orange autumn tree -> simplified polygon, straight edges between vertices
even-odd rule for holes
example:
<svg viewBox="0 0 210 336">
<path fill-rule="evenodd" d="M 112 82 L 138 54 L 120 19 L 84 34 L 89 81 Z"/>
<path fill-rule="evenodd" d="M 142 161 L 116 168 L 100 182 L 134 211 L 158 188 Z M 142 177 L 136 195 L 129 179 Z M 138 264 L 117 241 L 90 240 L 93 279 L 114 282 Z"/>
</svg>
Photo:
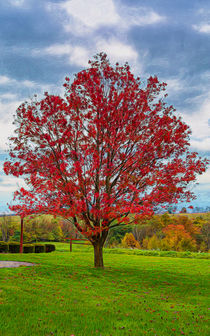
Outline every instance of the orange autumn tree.
<svg viewBox="0 0 210 336">
<path fill-rule="evenodd" d="M 186 187 L 195 180 L 197 174 L 202 174 L 206 168 L 207 161 L 200 158 L 189 150 L 189 127 L 176 115 L 173 106 L 168 106 L 164 100 L 165 83 L 159 83 L 157 76 L 149 77 L 144 86 L 139 78 L 133 75 L 128 64 L 112 66 L 103 52 L 89 62 L 89 68 L 78 73 L 72 82 L 66 77 L 64 98 L 46 93 L 44 98 L 23 104 L 18 108 L 14 123 L 16 127 L 15 134 L 10 140 L 10 159 L 4 163 L 4 173 L 23 177 L 29 188 L 22 188 L 15 193 L 16 204 L 10 208 L 21 216 L 36 214 L 49 214 L 58 215 L 73 222 L 78 231 L 90 241 L 94 248 L 94 267 L 103 267 L 103 248 L 109 230 L 115 226 L 135 223 L 139 218 L 151 216 L 157 207 L 181 201 L 188 201 L 194 197 Z"/>
<path fill-rule="evenodd" d="M 166 227 L 166 228 L 162 229 L 166 236 L 163 240 L 162 243 L 163 247 L 165 245 L 170 247 L 170 249 L 178 251 L 186 250 L 195 251 L 196 249 L 196 242 L 194 238 L 192 236 L 189 231 L 187 231 L 184 225 L 178 224 L 171 224 Z"/>
</svg>

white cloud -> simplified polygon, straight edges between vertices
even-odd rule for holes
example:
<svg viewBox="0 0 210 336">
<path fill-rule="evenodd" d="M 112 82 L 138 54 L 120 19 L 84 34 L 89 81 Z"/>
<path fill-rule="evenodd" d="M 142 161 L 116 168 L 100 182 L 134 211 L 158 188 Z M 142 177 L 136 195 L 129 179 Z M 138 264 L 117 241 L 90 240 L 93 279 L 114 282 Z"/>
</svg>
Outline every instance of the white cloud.
<svg viewBox="0 0 210 336">
<path fill-rule="evenodd" d="M 48 4 L 46 9 L 53 11 L 56 16 L 60 17 L 62 23 L 65 30 L 70 32 L 75 35 L 83 35 L 93 32 L 102 26 L 113 27 L 119 31 L 127 31 L 133 26 L 142 26 L 158 24 L 166 21 L 166 17 L 162 16 L 151 9 L 146 7 L 137 7 L 127 6 L 120 4 L 118 6 L 118 1 L 108 0 L 93 0 L 89 1 L 79 0 L 67 0 L 60 4 Z"/>
<path fill-rule="evenodd" d="M 38 53 L 43 55 L 48 54 L 52 56 L 65 57 L 67 62 L 74 65 L 88 67 L 88 60 L 92 58 L 93 55 L 102 51 L 106 53 L 111 62 L 116 62 L 118 61 L 123 63 L 127 61 L 132 66 L 132 70 L 138 69 L 138 73 L 141 73 L 142 67 L 138 62 L 138 54 L 136 50 L 132 46 L 128 44 L 123 42 L 116 38 L 112 38 L 107 40 L 103 39 L 97 39 L 93 42 L 93 46 L 88 48 L 82 47 L 78 45 L 73 46 L 67 43 L 65 44 L 55 44 L 48 47 L 44 49 Z M 146 53 L 142 53 L 142 61 L 144 58 Z"/>
<path fill-rule="evenodd" d="M 199 25 L 193 25 L 193 28 L 199 32 L 202 33 L 210 34 L 210 24 L 208 23 L 203 23 Z"/>
<path fill-rule="evenodd" d="M 24 80 L 18 83 L 20 83 L 20 84 L 28 88 L 31 88 L 36 86 L 37 85 L 34 81 Z"/>
<path fill-rule="evenodd" d="M 191 113 L 185 113 L 187 112 L 182 113 L 184 121 L 189 125 L 192 131 L 192 146 L 198 150 L 206 150 L 210 151 L 210 132 L 209 121 L 208 123 L 210 116 L 210 96 L 209 96 L 200 104 L 200 108 L 198 108 L 194 111 L 191 111 Z"/>
<path fill-rule="evenodd" d="M 32 81 L 26 80 L 19 81 L 13 78 L 11 78 L 7 76 L 0 76 L 0 86 L 4 86 L 5 88 L 5 86 L 14 85 L 19 86 L 32 87 L 36 86 L 36 83 Z"/>
<path fill-rule="evenodd" d="M 198 151 L 210 151 L 210 135 L 209 137 L 205 137 L 207 138 L 201 140 L 193 139 L 190 141 L 192 148 L 196 149 Z"/>
<path fill-rule="evenodd" d="M 20 104 L 22 102 L 18 101 L 12 101 L 4 103 L 3 104 L 0 100 L 0 118 L 1 116 L 0 123 L 0 131 L 1 129 L 0 136 L 0 149 L 2 150 L 8 149 L 8 144 L 7 146 L 8 141 L 8 137 L 12 135 L 14 130 L 14 125 L 12 124 L 13 120 L 13 115 Z"/>
<path fill-rule="evenodd" d="M 19 81 L 13 78 L 12 78 L 5 76 L 0 76 L 0 88 L 2 87 L 7 89 L 9 91 L 1 93 L 0 94 L 0 131 L 1 129 L 0 136 L 0 150 L 3 150 L 8 149 L 8 137 L 12 136 L 14 130 L 13 119 L 13 115 L 18 107 L 22 102 L 22 99 L 20 100 L 17 93 L 11 92 L 11 86 L 13 92 L 15 87 L 17 92 L 20 89 L 27 88 L 30 86 L 34 85 L 34 82 L 26 81 Z"/>
<path fill-rule="evenodd" d="M 141 65 L 138 61 L 138 54 L 134 47 L 125 40 L 125 33 L 133 26 L 141 26 L 159 24 L 167 19 L 148 7 L 133 7 L 120 4 L 118 0 L 93 0 L 89 1 L 79 0 L 67 0 L 61 3 L 48 3 L 47 7 L 61 23 L 65 29 L 74 35 L 80 35 L 83 39 L 86 35 L 91 37 L 85 41 L 82 46 L 76 42 L 72 44 L 67 43 L 51 45 L 43 50 L 34 50 L 33 55 L 47 54 L 59 57 L 65 57 L 66 62 L 79 66 L 87 66 L 90 58 L 95 54 L 102 51 L 106 52 L 111 61 L 130 62 L 134 73 L 138 73 L 142 72 L 142 68 L 146 52 L 142 50 L 141 59 Z M 114 32 L 115 38 L 110 38 L 110 31 L 108 39 L 104 37 L 104 31 L 98 29 L 102 27 L 112 28 L 112 37 Z"/>
<path fill-rule="evenodd" d="M 23 179 L 21 178 L 17 178 L 10 176 L 2 175 L 4 176 L 0 176 L 0 193 L 4 192 L 7 193 L 12 193 L 21 187 L 26 187 L 26 185 Z"/>
<path fill-rule="evenodd" d="M 25 0 L 9 0 L 10 4 L 17 7 L 21 7 L 25 4 Z"/>
<path fill-rule="evenodd" d="M 164 77 L 158 76 L 159 81 L 162 83 L 164 83 L 163 82 L 167 84 L 166 89 L 166 91 L 161 91 L 158 97 L 158 99 L 164 98 L 165 94 L 167 94 L 170 100 L 179 98 L 180 93 L 182 93 L 189 90 L 189 88 L 187 84 L 186 86 L 186 81 L 179 77 Z M 144 78 L 148 78 L 151 74 L 150 73 L 146 73 Z M 181 113 L 180 112 L 176 112 L 179 113 L 181 116 Z"/>
<path fill-rule="evenodd" d="M 166 17 L 160 15 L 153 10 L 146 7 L 138 7 L 134 8 L 130 7 L 123 7 L 122 16 L 122 20 L 124 17 L 124 23 L 126 27 L 137 26 L 143 26 L 152 25 L 166 21 Z"/>
<path fill-rule="evenodd" d="M 52 45 L 44 49 L 44 52 L 47 54 L 57 56 L 69 55 L 71 53 L 72 49 L 73 49 L 71 45 L 67 44 L 56 44 Z"/>
<path fill-rule="evenodd" d="M 2 85 L 9 84 L 11 81 L 9 77 L 5 76 L 0 76 L 0 85 Z"/>
<path fill-rule="evenodd" d="M 77 20 L 83 25 L 89 28 L 94 29 L 100 26 L 105 25 L 110 25 L 117 24 L 120 18 L 116 11 L 113 0 L 93 0 L 89 1 L 79 0 L 70 0 L 72 1 L 67 1 L 61 4 L 60 8 L 65 10 L 67 14 Z"/>
<path fill-rule="evenodd" d="M 120 17 L 117 13 L 113 0 L 93 0 L 89 1 L 77 0 L 68 0 L 58 4 L 47 3 L 47 9 L 53 12 L 54 15 L 57 16 L 66 31 L 70 32 L 74 35 L 79 35 L 84 36 L 84 35 L 92 32 L 102 26 L 111 26 L 116 25 L 120 21 Z"/>
<path fill-rule="evenodd" d="M 78 46 L 77 45 L 73 46 L 69 44 L 55 44 L 46 48 L 41 51 L 39 51 L 39 54 L 48 54 L 54 56 L 60 57 L 61 56 L 66 56 L 67 58 L 68 63 L 73 64 L 79 66 L 88 66 L 88 61 L 91 55 L 91 51 L 84 47 Z"/>
<path fill-rule="evenodd" d="M 183 90 L 187 90 L 188 88 L 186 86 L 185 82 L 179 78 L 167 78 L 163 80 L 167 85 L 166 90 L 169 95 L 171 95 L 175 93 L 183 92 Z"/>
<path fill-rule="evenodd" d="M 0 122 L 7 123 L 9 121 L 13 122 L 12 121 L 11 119 L 13 114 L 17 108 L 22 102 L 22 101 L 17 100 L 13 100 L 6 102 L 2 102 L 0 99 L 0 115 L 1 119 Z M 1 131 L 0 136 L 1 136 L 3 130 L 1 127 Z"/>
<path fill-rule="evenodd" d="M 81 66 L 88 66 L 88 63 L 90 52 L 89 50 L 83 47 L 77 46 L 75 46 L 72 50 L 72 51 L 69 57 L 69 62 L 76 65 Z"/>
<path fill-rule="evenodd" d="M 204 187 L 206 184 L 210 184 L 210 167 L 206 172 L 201 175 L 198 176 L 198 182 L 202 184 Z"/>
<path fill-rule="evenodd" d="M 4 100 L 12 101 L 16 100 L 21 99 L 21 102 L 31 99 L 32 98 L 34 94 L 43 95 L 43 93 L 47 91 L 51 93 L 52 94 L 60 94 L 64 91 L 62 89 L 59 85 L 59 82 L 55 85 L 46 83 L 46 84 L 36 82 L 28 80 L 17 80 L 13 78 L 5 76 L 0 76 L 0 103 Z M 39 51 L 39 56 L 42 52 L 42 54 L 46 54 L 45 50 L 43 51 Z M 1 93 L 2 88 L 7 90 L 8 92 Z M 37 50 L 32 52 L 37 54 Z M 4 109 L 1 105 L 1 109 L 3 109 L 4 111 Z M 0 109 L 0 113 L 1 115 L 1 111 Z M 13 92 L 16 91 L 16 93 Z"/>
<path fill-rule="evenodd" d="M 107 53 L 109 57 L 112 62 L 117 62 L 117 61 L 121 62 L 130 61 L 137 61 L 138 55 L 138 54 L 134 48 L 130 45 L 122 42 L 114 38 L 113 39 L 107 40 L 100 40 L 96 43 L 96 47 L 98 52 L 103 51 Z"/>
<path fill-rule="evenodd" d="M 17 95 L 9 92 L 8 93 L 0 94 L 0 101 L 2 100 L 6 100 L 15 101 L 13 100 L 17 99 Z"/>
<path fill-rule="evenodd" d="M 21 103 L 26 100 L 29 100 L 32 95 L 36 93 L 42 97 L 44 92 L 49 90 L 50 93 L 61 94 L 63 93 L 63 87 L 59 88 L 53 85 L 41 84 L 32 81 L 26 80 L 19 81 L 15 79 L 8 77 L 4 76 L 0 76 L 0 90 L 1 88 L 1 82 L 4 89 L 7 89 L 7 92 L 0 93 L 0 131 L 1 129 L 0 136 L 0 150 L 8 149 L 8 137 L 12 136 L 14 129 L 13 120 L 13 116 L 16 110 Z M 16 93 L 14 93 L 14 88 L 16 89 Z"/>
</svg>

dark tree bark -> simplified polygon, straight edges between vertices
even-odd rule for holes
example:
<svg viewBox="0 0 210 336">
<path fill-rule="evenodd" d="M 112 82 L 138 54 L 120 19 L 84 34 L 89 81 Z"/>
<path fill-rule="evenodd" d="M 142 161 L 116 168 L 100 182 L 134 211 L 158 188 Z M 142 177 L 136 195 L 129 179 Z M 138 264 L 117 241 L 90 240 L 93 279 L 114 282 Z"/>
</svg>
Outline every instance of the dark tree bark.
<svg viewBox="0 0 210 336">
<path fill-rule="evenodd" d="M 94 247 L 94 267 L 97 268 L 104 268 L 103 257 L 103 247 L 100 243 L 99 241 L 98 243 L 93 245 Z"/>
</svg>

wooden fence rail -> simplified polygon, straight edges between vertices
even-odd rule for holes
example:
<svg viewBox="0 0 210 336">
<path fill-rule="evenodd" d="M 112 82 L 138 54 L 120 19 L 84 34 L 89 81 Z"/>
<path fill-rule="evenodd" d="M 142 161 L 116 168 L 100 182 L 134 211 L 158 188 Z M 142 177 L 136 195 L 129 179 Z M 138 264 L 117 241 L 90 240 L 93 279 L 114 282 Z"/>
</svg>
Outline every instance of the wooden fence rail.
<svg viewBox="0 0 210 336">
<path fill-rule="evenodd" d="M 88 239 L 78 239 L 74 238 L 76 239 L 70 238 L 65 238 L 66 240 L 70 240 L 70 252 L 72 252 L 72 245 L 73 243 L 71 242 L 76 241 L 85 241 L 89 242 L 88 246 L 89 245 L 90 245 L 89 239 L 88 241 Z M 75 243 L 78 244 L 84 245 L 84 243 Z"/>
</svg>

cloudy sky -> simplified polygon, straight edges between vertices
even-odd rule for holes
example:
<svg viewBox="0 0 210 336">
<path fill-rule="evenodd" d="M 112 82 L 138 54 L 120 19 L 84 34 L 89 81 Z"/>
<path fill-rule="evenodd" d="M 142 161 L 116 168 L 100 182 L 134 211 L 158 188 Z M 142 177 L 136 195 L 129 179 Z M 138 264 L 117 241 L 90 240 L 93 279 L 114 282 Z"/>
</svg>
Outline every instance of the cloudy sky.
<svg viewBox="0 0 210 336">
<path fill-rule="evenodd" d="M 16 109 L 21 102 L 30 99 L 35 93 L 41 96 L 45 92 L 63 94 L 62 84 L 66 75 L 72 77 L 75 73 L 88 66 L 88 60 L 98 52 L 105 51 L 112 62 L 118 61 L 122 63 L 128 61 L 134 73 L 145 79 L 150 75 L 156 74 L 160 80 L 167 82 L 168 102 L 173 104 L 177 111 L 191 127 L 192 131 L 191 143 L 192 149 L 199 152 L 201 156 L 210 157 L 210 2 L 203 0 L 179 0 L 173 1 L 163 0 L 35 0 L 0 0 L 0 152 L 0 212 L 6 209 L 6 204 L 12 200 L 12 192 L 24 183 L 21 179 L 5 176 L 2 170 L 3 163 L 7 156 L 8 143 L 7 138 L 13 133 L 12 120 Z M 198 178 L 199 185 L 194 189 L 198 198 L 194 205 L 206 206 L 210 204 L 210 168 L 206 173 Z"/>
</svg>

